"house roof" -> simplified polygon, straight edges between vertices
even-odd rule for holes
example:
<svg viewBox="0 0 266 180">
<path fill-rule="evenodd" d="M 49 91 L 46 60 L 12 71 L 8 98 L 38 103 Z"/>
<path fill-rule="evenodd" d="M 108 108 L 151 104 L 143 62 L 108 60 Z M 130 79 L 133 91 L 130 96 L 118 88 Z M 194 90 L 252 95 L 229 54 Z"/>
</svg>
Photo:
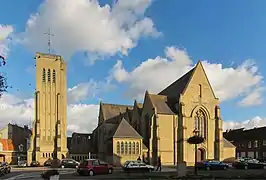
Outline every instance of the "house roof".
<svg viewBox="0 0 266 180">
<path fill-rule="evenodd" d="M 176 111 L 175 110 L 173 106 L 173 104 L 169 103 L 167 97 L 168 96 L 160 95 L 152 94 L 148 93 L 148 94 L 153 105 L 156 108 L 157 112 L 157 113 L 162 114 L 171 114 L 171 115 L 175 114 Z"/>
<path fill-rule="evenodd" d="M 123 105 L 116 104 L 112 104 L 102 103 L 102 110 L 104 118 L 104 120 L 111 119 L 111 118 L 116 116 L 120 114 L 121 113 L 125 113 L 127 109 L 127 108 L 131 110 L 132 108 L 133 110 L 133 106 Z"/>
<path fill-rule="evenodd" d="M 122 119 L 115 132 L 113 136 L 114 137 L 132 138 L 142 138 L 134 128 L 124 119 Z"/>
<path fill-rule="evenodd" d="M 235 147 L 232 143 L 227 140 L 228 139 L 223 138 L 223 143 L 225 148 L 235 148 Z"/>
</svg>

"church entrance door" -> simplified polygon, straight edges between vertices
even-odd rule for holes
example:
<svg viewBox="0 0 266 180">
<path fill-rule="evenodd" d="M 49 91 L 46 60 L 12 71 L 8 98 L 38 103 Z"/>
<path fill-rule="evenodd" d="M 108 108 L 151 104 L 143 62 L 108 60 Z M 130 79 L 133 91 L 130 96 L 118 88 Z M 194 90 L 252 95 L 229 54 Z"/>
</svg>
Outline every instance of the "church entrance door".
<svg viewBox="0 0 266 180">
<path fill-rule="evenodd" d="M 201 148 L 200 148 L 198 149 L 197 150 L 197 162 L 198 162 L 202 161 L 206 159 L 205 156 L 205 150 Z"/>
</svg>

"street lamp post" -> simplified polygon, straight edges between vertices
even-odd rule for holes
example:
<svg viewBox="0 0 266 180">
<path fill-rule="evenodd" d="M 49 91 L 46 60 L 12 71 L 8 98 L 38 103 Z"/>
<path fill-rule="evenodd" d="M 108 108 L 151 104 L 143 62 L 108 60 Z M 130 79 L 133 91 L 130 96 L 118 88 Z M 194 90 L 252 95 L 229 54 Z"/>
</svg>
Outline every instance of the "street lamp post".
<svg viewBox="0 0 266 180">
<path fill-rule="evenodd" d="M 197 154 L 198 156 L 197 152 L 198 148 L 197 143 L 195 143 L 195 159 L 194 170 L 194 174 L 197 175 L 197 158 L 198 160 Z M 199 136 L 198 135 L 198 133 L 199 131 L 195 129 L 194 132 L 193 131 L 195 137 Z"/>
</svg>

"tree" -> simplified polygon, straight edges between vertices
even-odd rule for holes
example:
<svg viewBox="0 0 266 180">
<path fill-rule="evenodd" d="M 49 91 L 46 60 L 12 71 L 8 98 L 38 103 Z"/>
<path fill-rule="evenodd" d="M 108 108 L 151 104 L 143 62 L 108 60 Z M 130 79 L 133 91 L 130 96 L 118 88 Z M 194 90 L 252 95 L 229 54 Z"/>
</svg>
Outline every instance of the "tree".
<svg viewBox="0 0 266 180">
<path fill-rule="evenodd" d="M 0 98 L 6 90 L 8 86 L 7 87 L 7 83 L 5 75 L 2 73 L 0 73 Z M 6 61 L 4 57 L 0 55 L 0 66 L 4 66 L 6 65 Z"/>
</svg>

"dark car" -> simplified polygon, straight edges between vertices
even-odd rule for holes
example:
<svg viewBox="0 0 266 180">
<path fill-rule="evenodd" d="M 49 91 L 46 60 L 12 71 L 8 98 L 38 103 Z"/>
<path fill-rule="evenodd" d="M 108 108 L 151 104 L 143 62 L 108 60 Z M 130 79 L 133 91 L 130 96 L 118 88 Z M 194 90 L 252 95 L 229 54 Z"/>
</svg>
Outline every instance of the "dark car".
<svg viewBox="0 0 266 180">
<path fill-rule="evenodd" d="M 80 163 L 72 159 L 63 159 L 61 162 L 61 168 L 77 168 L 79 164 Z"/>
<path fill-rule="evenodd" d="M 113 166 L 107 163 L 97 159 L 88 159 L 81 161 L 81 162 L 77 169 L 77 173 L 80 175 L 86 175 L 93 176 L 99 174 L 112 174 L 113 170 Z"/>
<path fill-rule="evenodd" d="M 239 159 L 235 161 L 232 165 L 235 169 L 266 169 L 266 163 L 263 163 L 255 159 Z"/>
<path fill-rule="evenodd" d="M 214 160 L 207 160 L 205 161 L 197 162 L 197 164 L 196 165 L 198 169 L 211 170 L 225 170 L 229 168 L 229 165 L 220 161 Z"/>
<path fill-rule="evenodd" d="M 4 176 L 6 173 L 5 172 L 5 168 L 0 166 L 0 176 Z"/>
<path fill-rule="evenodd" d="M 32 167 L 39 167 L 40 165 L 41 164 L 37 161 L 32 161 L 30 165 Z"/>
<path fill-rule="evenodd" d="M 7 174 L 11 172 L 11 168 L 7 162 L 1 162 L 0 166 L 4 168 L 4 173 Z"/>
<path fill-rule="evenodd" d="M 123 170 L 126 172 L 149 172 L 154 171 L 154 166 L 149 165 L 144 163 L 140 161 L 126 161 L 124 165 L 123 166 Z"/>
<path fill-rule="evenodd" d="M 44 166 L 51 166 L 52 161 L 53 160 L 49 158 L 49 159 L 44 162 Z"/>
</svg>

